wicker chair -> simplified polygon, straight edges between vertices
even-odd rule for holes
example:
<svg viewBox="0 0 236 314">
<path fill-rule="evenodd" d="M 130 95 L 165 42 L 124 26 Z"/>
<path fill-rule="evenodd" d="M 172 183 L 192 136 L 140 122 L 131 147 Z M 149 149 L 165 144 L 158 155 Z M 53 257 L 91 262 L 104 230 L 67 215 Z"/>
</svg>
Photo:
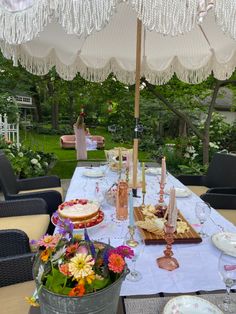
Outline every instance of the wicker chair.
<svg viewBox="0 0 236 314">
<path fill-rule="evenodd" d="M 223 216 L 234 224 L 236 225 L 236 188 L 230 188 L 225 187 L 221 188 L 214 188 L 210 189 L 205 193 L 201 195 L 201 197 L 204 201 L 208 203 L 214 208 Z"/>
<path fill-rule="evenodd" d="M 62 191 L 60 179 L 56 176 L 45 176 L 26 179 L 17 179 L 14 173 L 10 162 L 5 155 L 3 151 L 0 151 L 0 185 L 2 189 L 4 196 L 6 200 L 12 200 L 34 198 L 41 198 L 45 200 L 48 206 L 48 211 L 50 215 L 57 210 L 58 206 L 62 203 Z"/>
<path fill-rule="evenodd" d="M 192 191 L 198 195 L 204 194 L 209 188 L 224 187 L 236 187 L 236 155 L 232 154 L 220 153 L 216 153 L 213 157 L 210 164 L 206 174 L 207 175 L 203 176 L 181 175 L 177 177 L 181 182 L 189 187 Z"/>
<path fill-rule="evenodd" d="M 30 239 L 38 239 L 47 232 L 52 233 L 54 229 L 54 226 L 50 225 L 50 217 L 47 206 L 46 202 L 42 199 L 38 199 L 34 199 L 13 200 L 0 202 L 0 230 L 11 229 L 19 229 L 25 232 Z"/>
<path fill-rule="evenodd" d="M 29 240 L 27 236 L 23 231 L 11 229 L 12 230 L 0 230 L 0 290 L 1 308 L 0 312 L 3 314 L 28 313 L 31 306 L 25 301 L 25 296 L 31 296 L 36 288 L 33 280 L 32 270 L 34 257 L 34 253 L 31 253 L 29 245 Z"/>
</svg>

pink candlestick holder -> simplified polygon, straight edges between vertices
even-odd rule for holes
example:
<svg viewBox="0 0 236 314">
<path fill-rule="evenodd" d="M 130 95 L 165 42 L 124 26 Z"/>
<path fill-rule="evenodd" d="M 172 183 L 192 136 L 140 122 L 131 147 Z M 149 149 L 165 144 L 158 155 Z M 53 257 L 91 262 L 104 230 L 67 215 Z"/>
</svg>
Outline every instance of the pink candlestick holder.
<svg viewBox="0 0 236 314">
<path fill-rule="evenodd" d="M 156 260 L 158 267 L 166 270 L 171 271 L 179 267 L 179 264 L 177 260 L 173 257 L 172 244 L 174 241 L 174 227 L 167 223 L 166 222 L 164 232 L 165 230 L 165 239 L 167 243 L 166 247 L 164 251 L 164 256 L 161 257 L 156 259 Z"/>
<path fill-rule="evenodd" d="M 158 204 L 155 206 L 157 215 L 158 217 L 163 218 L 167 209 L 167 206 L 164 200 L 164 192 L 165 184 L 160 183 L 160 188 Z"/>
</svg>

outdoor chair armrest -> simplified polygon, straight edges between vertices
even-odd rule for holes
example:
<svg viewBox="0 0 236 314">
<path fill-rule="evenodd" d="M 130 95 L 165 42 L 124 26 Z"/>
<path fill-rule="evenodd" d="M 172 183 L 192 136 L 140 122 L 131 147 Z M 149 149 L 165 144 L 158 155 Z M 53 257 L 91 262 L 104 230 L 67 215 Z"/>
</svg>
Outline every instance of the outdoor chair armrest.
<svg viewBox="0 0 236 314">
<path fill-rule="evenodd" d="M 185 185 L 191 185 L 200 186 L 204 186 L 206 185 L 205 180 L 206 182 L 206 176 L 202 175 L 180 175 L 176 177 L 179 181 Z"/>
<path fill-rule="evenodd" d="M 47 204 L 44 199 L 37 198 L 34 198 L 30 199 L 19 199 L 7 201 L 4 201 L 0 202 L 0 217 L 21 216 L 27 215 L 44 214 L 48 214 L 48 209 Z"/>
<path fill-rule="evenodd" d="M 0 259 L 4 257 L 8 257 L 12 256 L 25 254 L 27 253 L 31 253 L 30 249 L 29 240 L 28 236 L 27 235 L 24 231 L 16 229 L 7 229 L 5 230 L 0 230 Z"/>
<path fill-rule="evenodd" d="M 33 253 L 26 253 L 28 254 L 17 255 L 9 257 L 6 257 L 0 258 L 0 287 L 7 286 L 9 285 L 18 283 L 28 281 L 33 279 L 33 274 L 32 270 L 33 266 L 33 262 L 35 254 Z"/>
<path fill-rule="evenodd" d="M 18 179 L 17 182 L 19 189 L 20 190 L 27 190 L 40 189 L 54 187 L 59 187 L 61 186 L 61 182 L 59 177 L 57 176 L 51 175 L 53 176 L 45 176 L 32 178 L 22 179 Z"/>
<path fill-rule="evenodd" d="M 41 198 L 45 200 L 47 204 L 48 209 L 47 213 L 51 216 L 58 208 L 58 207 L 62 202 L 62 198 L 60 193 L 56 191 L 52 190 L 49 190 L 45 191 L 41 191 L 28 193 L 18 194 L 8 194 L 6 197 L 7 200 L 11 200 L 35 198 Z"/>
<path fill-rule="evenodd" d="M 208 192 L 205 193 L 212 193 L 223 194 L 236 195 L 236 187 L 218 187 L 216 188 L 212 188 L 206 191 Z"/>
<path fill-rule="evenodd" d="M 205 193 L 200 196 L 202 200 L 203 200 L 211 205 L 213 208 L 218 209 L 236 209 L 236 195 L 231 194 L 211 193 Z"/>
</svg>

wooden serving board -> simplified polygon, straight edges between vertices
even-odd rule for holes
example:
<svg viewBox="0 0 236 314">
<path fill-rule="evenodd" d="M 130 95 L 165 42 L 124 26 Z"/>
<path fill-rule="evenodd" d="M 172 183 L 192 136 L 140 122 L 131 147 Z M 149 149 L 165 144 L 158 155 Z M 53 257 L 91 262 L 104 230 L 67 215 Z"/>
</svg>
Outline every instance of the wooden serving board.
<svg viewBox="0 0 236 314">
<path fill-rule="evenodd" d="M 186 222 L 189 228 L 189 231 L 184 232 L 186 233 L 178 234 L 174 233 L 174 243 L 180 244 L 189 243 L 198 243 L 202 242 L 202 238 L 199 235 L 188 222 L 180 212 L 179 211 L 178 217 L 182 219 L 185 223 Z M 150 244 L 166 244 L 166 242 L 163 235 L 158 235 L 147 231 L 141 228 L 139 228 L 141 234 L 142 234 L 145 244 L 149 245 Z M 139 207 L 135 207 L 137 208 L 134 208 L 134 217 L 135 221 L 142 220 L 144 220 L 144 216 Z"/>
</svg>

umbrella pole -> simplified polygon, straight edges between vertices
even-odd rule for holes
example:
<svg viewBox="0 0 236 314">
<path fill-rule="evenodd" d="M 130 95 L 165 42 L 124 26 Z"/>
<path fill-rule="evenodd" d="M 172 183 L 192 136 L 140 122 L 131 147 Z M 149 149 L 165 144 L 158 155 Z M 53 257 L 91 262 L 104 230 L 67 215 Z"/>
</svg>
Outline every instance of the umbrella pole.
<svg viewBox="0 0 236 314">
<path fill-rule="evenodd" d="M 141 20 L 137 19 L 137 25 L 136 46 L 136 65 L 135 86 L 135 107 L 134 111 L 135 123 L 134 135 L 133 146 L 133 196 L 137 198 L 137 174 L 138 152 L 138 135 L 139 113 L 140 91 L 141 66 L 141 54 L 142 32 L 142 24 Z"/>
</svg>

